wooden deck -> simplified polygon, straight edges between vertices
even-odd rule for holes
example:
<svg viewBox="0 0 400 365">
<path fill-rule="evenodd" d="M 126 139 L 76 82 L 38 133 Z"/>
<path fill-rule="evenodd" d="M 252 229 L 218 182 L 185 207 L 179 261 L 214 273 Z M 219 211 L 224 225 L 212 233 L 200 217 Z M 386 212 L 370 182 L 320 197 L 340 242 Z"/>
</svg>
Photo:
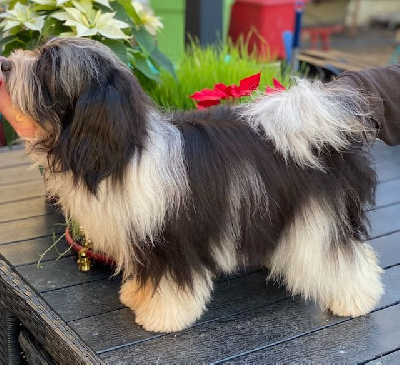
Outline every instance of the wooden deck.
<svg viewBox="0 0 400 365">
<path fill-rule="evenodd" d="M 73 329 L 87 345 L 97 353 L 99 363 L 119 364 L 172 363 L 211 363 L 292 364 L 304 363 L 343 364 L 369 363 L 374 364 L 400 364 L 400 147 L 387 147 L 379 143 L 373 148 L 380 182 L 377 191 L 377 207 L 370 212 L 371 226 L 371 243 L 378 253 L 384 272 L 385 293 L 376 309 L 370 314 L 356 319 L 336 317 L 328 313 L 322 313 L 316 305 L 288 296 L 284 289 L 265 282 L 265 272 L 256 271 L 233 277 L 219 279 L 207 313 L 190 329 L 172 334 L 160 334 L 147 332 L 134 323 L 134 314 L 118 301 L 120 278 L 111 276 L 109 268 L 97 266 L 87 273 L 77 271 L 76 256 L 70 253 L 57 260 L 58 253 L 53 249 L 45 256 L 41 268 L 37 267 L 38 258 L 53 242 L 52 233 L 61 234 L 65 229 L 62 217 L 58 215 L 45 203 L 43 185 L 39 172 L 29 168 L 29 163 L 22 149 L 0 151 L 0 254 L 15 267 L 18 274 L 27 281 L 62 319 L 67 327 Z M 58 246 L 59 252 L 68 247 L 63 239 Z"/>
</svg>

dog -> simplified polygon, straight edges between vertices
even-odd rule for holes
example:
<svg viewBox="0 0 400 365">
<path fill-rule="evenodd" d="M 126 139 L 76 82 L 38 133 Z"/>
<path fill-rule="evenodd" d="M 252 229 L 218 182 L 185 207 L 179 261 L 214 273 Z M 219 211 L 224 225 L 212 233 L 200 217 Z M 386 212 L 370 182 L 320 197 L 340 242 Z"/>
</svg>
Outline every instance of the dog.
<svg viewBox="0 0 400 365">
<path fill-rule="evenodd" d="M 365 212 L 374 202 L 376 178 L 368 150 L 377 135 L 369 123 L 367 100 L 355 90 L 326 86 L 319 82 L 299 80 L 288 90 L 268 95 L 260 95 L 246 103 L 234 106 L 222 105 L 199 111 L 163 113 L 156 107 L 142 89 L 132 73 L 106 46 L 92 40 L 75 38 L 54 38 L 33 51 L 17 51 L 1 62 L 2 82 L 14 111 L 34 125 L 35 134 L 26 139 L 28 152 L 35 162 L 45 166 L 47 194 L 58 197 L 58 203 L 67 217 L 77 220 L 94 243 L 94 248 L 114 258 L 117 272 L 122 273 L 121 302 L 135 312 L 136 322 L 149 331 L 170 332 L 182 330 L 197 321 L 205 310 L 213 289 L 213 279 L 218 272 L 230 273 L 247 266 L 268 266 L 268 278 L 283 283 L 292 294 L 317 302 L 322 308 L 340 316 L 361 316 L 372 310 L 382 294 L 381 271 L 375 253 L 367 242 L 368 226 Z"/>
</svg>

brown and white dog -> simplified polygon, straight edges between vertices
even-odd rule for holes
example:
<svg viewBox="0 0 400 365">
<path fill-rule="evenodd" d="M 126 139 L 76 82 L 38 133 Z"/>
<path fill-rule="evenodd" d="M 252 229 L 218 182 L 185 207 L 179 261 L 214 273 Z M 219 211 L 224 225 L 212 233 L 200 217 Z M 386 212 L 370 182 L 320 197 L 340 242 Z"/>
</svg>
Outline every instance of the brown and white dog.
<svg viewBox="0 0 400 365">
<path fill-rule="evenodd" d="M 234 107 L 222 106 L 206 110 L 163 114 L 152 104 L 129 69 L 104 45 L 87 39 L 55 38 L 34 51 L 18 51 L 2 62 L 0 111 L 18 127 L 27 123 L 33 133 L 20 133 L 27 141 L 32 158 L 47 168 L 47 193 L 59 196 L 59 203 L 66 215 L 79 221 L 97 249 L 115 258 L 117 272 L 122 272 L 124 281 L 120 294 L 122 302 L 136 312 L 136 321 L 148 330 L 169 332 L 184 329 L 196 321 L 205 310 L 213 287 L 213 277 L 219 272 L 231 273 L 247 265 L 269 265 L 269 277 L 283 282 L 290 292 L 318 302 L 321 307 L 341 316 L 360 316 L 372 310 L 382 294 L 381 271 L 374 252 L 364 240 L 367 234 L 364 209 L 373 202 L 376 179 L 366 150 L 375 136 L 369 125 L 366 102 L 356 91 L 324 86 L 318 82 L 299 81 L 287 91 L 260 97 L 246 104 Z"/>
</svg>

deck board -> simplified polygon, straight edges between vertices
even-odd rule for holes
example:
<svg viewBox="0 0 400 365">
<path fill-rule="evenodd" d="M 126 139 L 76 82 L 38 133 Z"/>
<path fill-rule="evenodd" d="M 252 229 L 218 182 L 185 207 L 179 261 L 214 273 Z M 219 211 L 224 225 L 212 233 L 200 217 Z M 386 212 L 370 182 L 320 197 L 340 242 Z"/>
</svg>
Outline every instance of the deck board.
<svg viewBox="0 0 400 365">
<path fill-rule="evenodd" d="M 200 326 L 196 326 L 186 331 L 162 336 L 151 341 L 141 341 L 114 351 L 108 351 L 101 354 L 102 359 L 110 363 L 128 363 L 128 359 L 134 356 L 138 363 L 153 362 L 166 362 L 179 363 L 186 362 L 211 363 L 237 355 L 260 347 L 271 346 L 282 341 L 290 341 L 293 337 L 310 333 L 328 326 L 332 329 L 336 325 L 350 320 L 322 312 L 318 307 L 311 303 L 305 303 L 301 298 L 287 299 L 270 305 L 248 310 L 235 316 L 224 317 Z M 386 291 L 378 307 L 382 308 L 400 301 L 400 284 L 398 278 L 400 274 L 400 267 L 388 269 L 384 276 L 384 284 L 392 289 Z M 400 312 L 400 305 L 397 305 L 398 309 Z"/>
<path fill-rule="evenodd" d="M 266 306 L 285 300 L 287 296 L 284 290 L 273 285 L 266 285 L 265 276 L 265 272 L 260 271 L 247 275 L 218 283 L 208 310 L 195 325 L 205 325 L 211 321 L 219 320 L 223 318 L 233 318 L 240 313 Z M 92 334 L 98 322 L 103 322 L 108 320 L 107 316 L 101 315 L 102 316 L 89 318 L 71 323 L 72 327 L 76 329 L 80 336 L 92 344 L 96 350 L 108 350 L 105 346 L 105 340 L 109 349 L 118 345 L 118 340 L 121 336 L 114 337 L 114 333 L 109 333 L 106 326 L 97 330 L 99 338 L 103 339 L 100 344 Z M 125 341 L 132 344 L 158 335 L 147 331 L 137 326 L 132 326 L 134 319 L 133 313 L 129 310 L 125 308 L 119 311 L 114 311 L 112 315 L 112 321 L 118 324 L 118 334 L 124 334 Z"/>
<path fill-rule="evenodd" d="M 43 181 L 41 180 L 34 180 L 30 181 L 19 182 L 15 184 L 10 184 L 1 187 L 0 202 L 0 206 L 6 203 L 19 202 L 30 199 L 45 196 Z M 1 172 L 4 173 L 5 169 Z M 5 210 L 6 208 L 1 207 Z"/>
<path fill-rule="evenodd" d="M 0 169 L 12 169 L 17 166 L 30 165 L 30 161 L 26 154 L 25 150 L 21 144 L 19 146 L 0 148 Z"/>
<path fill-rule="evenodd" d="M 400 202 L 400 179 L 395 179 L 397 180 L 392 180 L 381 182 L 378 185 L 376 191 L 376 208 L 380 208 L 388 205 L 392 205 Z M 400 160 L 399 163 L 400 165 Z"/>
<path fill-rule="evenodd" d="M 33 167 L 29 164 L 22 164 L 24 165 L 19 165 L 7 168 L 7 173 L 0 174 L 0 186 L 3 186 L 12 184 L 16 184 L 22 182 L 26 182 L 36 180 L 40 177 L 40 173 L 38 167 Z"/>
<path fill-rule="evenodd" d="M 372 149 L 379 180 L 377 191 L 376 206 L 368 214 L 371 222 L 370 243 L 377 252 L 384 274 L 385 293 L 376 309 L 371 314 L 355 319 L 338 317 L 322 311 L 312 303 L 305 303 L 301 298 L 288 296 L 284 288 L 265 282 L 266 272 L 250 270 L 231 277 L 222 277 L 217 280 L 215 292 L 204 316 L 189 329 L 173 334 L 158 334 L 146 331 L 134 323 L 134 314 L 118 301 L 120 277 L 111 277 L 112 269 L 97 264 L 88 274 L 77 271 L 75 254 L 69 253 L 60 258 L 54 247 L 43 257 L 42 268 L 37 267 L 38 258 L 53 244 L 52 232 L 59 238 L 65 230 L 64 218 L 54 211 L 45 200 L 42 178 L 39 172 L 28 168 L 29 161 L 21 147 L 11 150 L 0 150 L 0 251 L 16 268 L 17 272 L 37 290 L 41 296 L 82 339 L 108 364 L 174 363 L 210 363 L 214 362 L 241 363 L 343 363 L 400 364 L 400 146 L 390 147 L 377 143 Z M 63 238 L 57 246 L 59 252 L 68 248 Z"/>
<path fill-rule="evenodd" d="M 21 205 L 21 201 L 17 201 L 0 205 L 0 223 L 23 219 L 36 217 L 44 215 L 52 214 L 55 212 L 42 196 L 39 197 L 26 199 Z"/>
<path fill-rule="evenodd" d="M 58 234 L 65 232 L 65 219 L 57 214 L 50 214 L 52 215 L 47 215 L 29 218 L 18 221 L 18 228 L 16 231 L 16 222 L 14 221 L 2 223 L 0 227 L 1 229 L 1 241 L 0 245 L 8 244 L 8 243 L 20 241 L 33 239 L 50 235 L 54 232 Z"/>
<path fill-rule="evenodd" d="M 10 263 L 15 266 L 38 265 L 40 257 L 43 256 L 41 262 L 51 261 L 55 260 L 61 256 L 64 257 L 76 254 L 75 252 L 67 251 L 69 247 L 63 238 L 56 246 L 53 246 L 54 242 L 54 238 L 51 234 L 50 236 L 43 237 L 26 241 L 15 242 L 0 246 L 0 253 L 7 258 Z"/>
<path fill-rule="evenodd" d="M 25 266 L 19 266 L 17 270 L 21 276 L 27 279 L 36 291 L 41 292 L 45 292 L 81 284 L 92 281 L 96 281 L 101 279 L 110 278 L 111 272 L 109 268 L 101 266 L 100 265 L 88 275 L 85 273 L 77 270 L 76 259 L 74 255 L 57 260 L 47 261 L 42 263 L 41 268 L 37 268 L 37 263 Z"/>
<path fill-rule="evenodd" d="M 321 331 L 254 352 L 246 356 L 242 356 L 228 362 L 231 363 L 245 363 L 249 364 L 260 363 L 268 363 L 272 364 L 281 360 L 284 353 L 286 363 L 314 363 L 320 361 L 322 351 L 324 355 L 324 363 L 328 364 L 347 363 L 358 363 L 367 361 L 378 354 L 383 354 L 395 348 L 400 347 L 400 329 L 394 318 L 400 318 L 400 305 L 395 305 L 372 313 L 367 316 L 358 318 L 323 329 Z"/>
<path fill-rule="evenodd" d="M 367 363 L 370 365 L 398 365 L 400 360 L 400 348 L 396 351 L 392 351 L 388 354 L 386 355 L 380 356 L 377 358 Z"/>
</svg>

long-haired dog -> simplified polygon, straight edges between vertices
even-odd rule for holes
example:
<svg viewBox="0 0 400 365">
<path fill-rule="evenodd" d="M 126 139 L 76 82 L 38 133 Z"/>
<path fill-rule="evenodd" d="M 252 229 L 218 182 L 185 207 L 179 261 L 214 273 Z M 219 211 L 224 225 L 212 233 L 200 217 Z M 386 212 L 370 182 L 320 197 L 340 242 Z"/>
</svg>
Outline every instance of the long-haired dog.
<svg viewBox="0 0 400 365">
<path fill-rule="evenodd" d="M 28 142 L 32 157 L 47 168 L 47 192 L 56 195 L 66 216 L 78 220 L 97 249 L 115 258 L 117 272 L 122 272 L 124 281 L 120 294 L 123 303 L 136 312 L 136 321 L 148 330 L 169 332 L 183 329 L 195 322 L 203 313 L 210 298 L 214 276 L 219 272 L 230 273 L 247 265 L 266 265 L 270 271 L 269 277 L 284 283 L 290 292 L 318 302 L 321 307 L 341 316 L 359 316 L 371 311 L 382 294 L 381 271 L 372 248 L 364 240 L 367 234 L 365 208 L 373 203 L 376 178 L 365 148 L 375 136 L 368 122 L 368 105 L 356 91 L 324 86 L 318 82 L 299 81 L 287 91 L 259 97 L 243 105 L 215 107 L 207 110 L 162 114 L 150 101 L 128 68 L 106 46 L 86 39 L 57 38 L 50 41 L 34 51 L 18 51 L 2 62 L 3 80 L 15 108 L 35 121 L 37 128 L 36 137 Z"/>
</svg>

